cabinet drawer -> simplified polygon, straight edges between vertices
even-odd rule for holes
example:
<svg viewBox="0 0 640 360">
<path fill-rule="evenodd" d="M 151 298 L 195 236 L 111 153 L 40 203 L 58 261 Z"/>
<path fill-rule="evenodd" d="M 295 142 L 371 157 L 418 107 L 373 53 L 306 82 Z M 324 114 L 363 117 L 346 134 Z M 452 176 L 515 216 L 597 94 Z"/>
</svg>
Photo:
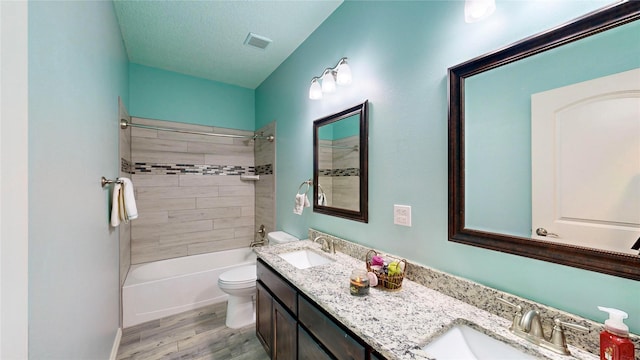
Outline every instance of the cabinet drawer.
<svg viewBox="0 0 640 360">
<path fill-rule="evenodd" d="M 257 279 L 261 281 L 289 311 L 296 315 L 297 313 L 297 291 L 289 285 L 282 278 L 259 259 L 257 262 Z"/>
<path fill-rule="evenodd" d="M 366 354 L 364 346 L 359 343 L 345 331 L 337 325 L 317 308 L 306 300 L 299 296 L 298 301 L 298 319 L 306 328 L 314 336 L 339 360 L 346 359 L 365 359 Z"/>
</svg>

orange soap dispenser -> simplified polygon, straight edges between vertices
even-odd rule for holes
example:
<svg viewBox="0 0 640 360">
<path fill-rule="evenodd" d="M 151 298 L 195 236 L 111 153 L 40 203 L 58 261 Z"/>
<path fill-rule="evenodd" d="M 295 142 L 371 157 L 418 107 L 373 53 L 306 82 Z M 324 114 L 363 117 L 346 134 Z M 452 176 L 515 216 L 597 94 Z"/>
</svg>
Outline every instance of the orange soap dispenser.
<svg viewBox="0 0 640 360">
<path fill-rule="evenodd" d="M 622 321 L 628 317 L 627 313 L 620 310 L 598 306 L 599 310 L 609 313 L 609 319 L 605 321 L 605 330 L 600 333 L 600 360 L 634 360 L 634 345 L 628 336 L 629 332 L 628 326 Z"/>
</svg>

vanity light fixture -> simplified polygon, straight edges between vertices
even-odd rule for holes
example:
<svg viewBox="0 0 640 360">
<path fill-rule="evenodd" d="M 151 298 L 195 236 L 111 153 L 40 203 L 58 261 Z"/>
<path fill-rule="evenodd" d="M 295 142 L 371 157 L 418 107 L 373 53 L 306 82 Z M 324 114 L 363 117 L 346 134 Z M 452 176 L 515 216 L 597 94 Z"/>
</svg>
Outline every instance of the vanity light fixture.
<svg viewBox="0 0 640 360">
<path fill-rule="evenodd" d="M 323 98 L 323 93 L 331 93 L 336 91 L 336 84 L 341 85 L 349 85 L 352 81 L 351 71 L 347 61 L 347 57 L 342 57 L 335 67 L 325 69 L 322 75 L 317 77 L 312 78 L 309 90 L 309 99 L 316 100 Z"/>
<path fill-rule="evenodd" d="M 464 10 L 465 14 L 465 23 L 471 23 L 476 22 L 484 19 L 488 17 L 495 11 L 496 7 L 495 0 L 465 0 L 465 6 Z"/>
</svg>

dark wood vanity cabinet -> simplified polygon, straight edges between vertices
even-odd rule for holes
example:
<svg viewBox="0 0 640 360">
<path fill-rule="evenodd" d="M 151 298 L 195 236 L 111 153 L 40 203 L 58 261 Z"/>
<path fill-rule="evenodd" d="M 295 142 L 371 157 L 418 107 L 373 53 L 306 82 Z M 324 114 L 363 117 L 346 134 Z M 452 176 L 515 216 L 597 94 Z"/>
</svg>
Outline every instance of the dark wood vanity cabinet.
<svg viewBox="0 0 640 360">
<path fill-rule="evenodd" d="M 272 326 L 273 322 L 273 298 L 269 292 L 262 286 L 260 282 L 256 282 L 256 335 L 268 354 L 272 354 L 271 350 L 272 346 L 273 334 Z"/>
<path fill-rule="evenodd" d="M 304 360 L 327 360 L 331 359 L 346 360 L 370 360 L 385 359 L 380 356 L 375 356 L 370 347 L 323 311 L 314 303 L 302 295 L 297 293 L 297 289 L 285 280 L 259 258 L 257 264 L 256 323 L 256 334 L 267 352 L 273 360 L 299 359 Z"/>
<path fill-rule="evenodd" d="M 272 359 L 277 360 L 293 360 L 297 359 L 297 322 L 295 318 L 289 314 L 287 310 L 277 301 L 273 301 L 273 325 L 274 333 L 272 355 Z"/>
<path fill-rule="evenodd" d="M 344 330 L 312 304 L 304 298 L 299 297 L 298 302 L 298 322 L 307 328 L 309 333 L 313 335 L 326 348 L 339 360 L 362 359 L 366 359 L 366 348 Z"/>
<path fill-rule="evenodd" d="M 297 295 L 294 289 L 272 271 L 259 262 L 257 268 L 258 280 L 256 284 L 256 335 L 271 358 L 275 360 L 295 360 L 297 353 L 297 322 L 296 317 Z M 289 304 L 283 306 L 282 299 Z"/>
</svg>

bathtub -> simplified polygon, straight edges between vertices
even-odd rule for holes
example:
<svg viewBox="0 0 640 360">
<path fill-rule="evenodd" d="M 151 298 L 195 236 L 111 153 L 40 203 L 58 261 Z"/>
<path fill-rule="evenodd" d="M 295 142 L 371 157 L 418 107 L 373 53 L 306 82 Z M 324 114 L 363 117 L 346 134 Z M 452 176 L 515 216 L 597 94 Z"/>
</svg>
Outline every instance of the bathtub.
<svg viewBox="0 0 640 360">
<path fill-rule="evenodd" d="M 122 291 L 123 319 L 123 327 L 127 327 L 211 304 L 223 302 L 227 300 L 228 295 L 219 289 L 217 282 L 219 275 L 228 270 L 240 266 L 256 263 L 256 255 L 250 248 L 242 248 L 211 253 L 189 256 L 141 264 L 132 265 L 125 280 Z"/>
</svg>

